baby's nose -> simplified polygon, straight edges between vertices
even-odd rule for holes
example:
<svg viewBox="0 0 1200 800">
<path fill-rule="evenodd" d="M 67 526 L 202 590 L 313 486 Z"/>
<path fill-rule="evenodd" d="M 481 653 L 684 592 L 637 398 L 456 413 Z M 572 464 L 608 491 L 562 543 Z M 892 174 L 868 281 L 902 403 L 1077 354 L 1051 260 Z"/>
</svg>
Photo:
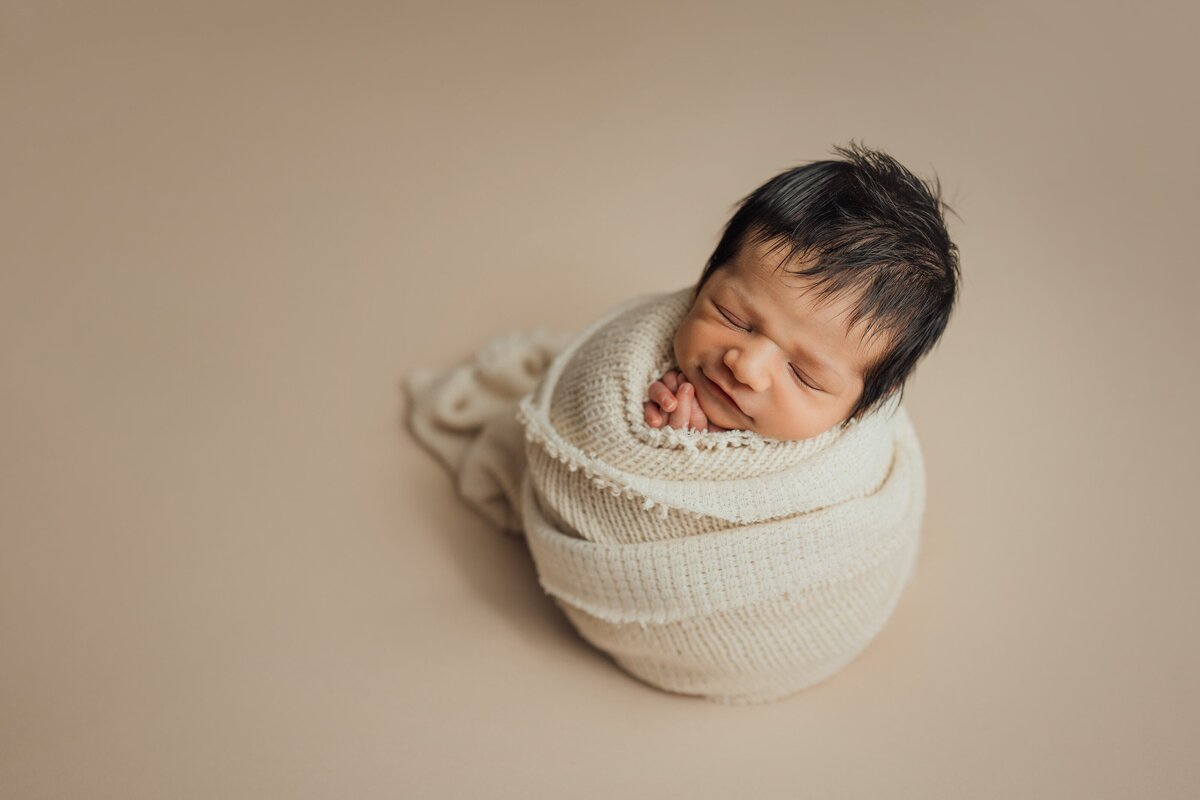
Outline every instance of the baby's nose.
<svg viewBox="0 0 1200 800">
<path fill-rule="evenodd" d="M 760 392 L 770 387 L 770 382 L 765 359 L 756 355 L 753 351 L 732 348 L 726 352 L 723 360 L 737 381 L 748 386 L 755 392 Z"/>
</svg>

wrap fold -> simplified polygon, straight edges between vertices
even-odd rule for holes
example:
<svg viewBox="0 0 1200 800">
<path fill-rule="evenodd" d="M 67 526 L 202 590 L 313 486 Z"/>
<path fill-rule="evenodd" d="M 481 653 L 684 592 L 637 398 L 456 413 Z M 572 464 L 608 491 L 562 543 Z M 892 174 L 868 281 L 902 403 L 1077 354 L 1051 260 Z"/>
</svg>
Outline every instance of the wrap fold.
<svg viewBox="0 0 1200 800">
<path fill-rule="evenodd" d="M 690 307 L 691 288 L 626 302 L 571 338 L 540 332 L 502 336 L 477 353 L 472 363 L 444 373 L 419 372 L 408 377 L 412 431 L 454 473 L 462 498 L 500 528 L 525 536 L 541 583 L 582 636 L 632 675 L 658 688 L 727 703 L 762 703 L 789 695 L 828 677 L 855 658 L 884 627 L 910 577 L 917 557 L 925 488 L 923 464 L 915 432 L 897 396 L 867 417 L 803 441 L 779 441 L 740 429 L 715 433 L 648 427 L 641 408 L 649 384 L 673 366 L 672 336 Z"/>
</svg>

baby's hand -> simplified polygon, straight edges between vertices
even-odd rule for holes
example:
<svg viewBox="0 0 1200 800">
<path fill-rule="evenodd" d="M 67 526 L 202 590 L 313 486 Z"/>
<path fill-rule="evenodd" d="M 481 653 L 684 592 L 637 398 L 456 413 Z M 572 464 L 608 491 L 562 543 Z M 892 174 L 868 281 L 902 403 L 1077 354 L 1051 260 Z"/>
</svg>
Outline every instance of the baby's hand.
<svg viewBox="0 0 1200 800">
<path fill-rule="evenodd" d="M 644 415 L 646 423 L 652 428 L 661 428 L 664 423 L 673 428 L 685 428 L 690 427 L 697 430 L 724 430 L 709 423 L 695 396 L 695 387 L 684 379 L 679 369 L 672 369 L 661 378 L 650 385 L 648 392 L 650 399 L 644 403 Z"/>
</svg>

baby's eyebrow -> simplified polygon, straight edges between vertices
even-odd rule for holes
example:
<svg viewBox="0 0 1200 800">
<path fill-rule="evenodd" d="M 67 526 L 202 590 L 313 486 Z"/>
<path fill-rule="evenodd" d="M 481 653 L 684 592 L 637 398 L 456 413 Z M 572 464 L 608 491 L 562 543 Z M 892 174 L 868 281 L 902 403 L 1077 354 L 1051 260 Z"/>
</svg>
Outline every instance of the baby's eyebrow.
<svg viewBox="0 0 1200 800">
<path fill-rule="evenodd" d="M 839 383 L 838 392 L 844 379 L 840 371 L 830 363 L 815 353 L 811 353 L 803 348 L 797 343 L 793 342 L 788 349 L 801 360 L 826 376 L 835 378 Z M 735 282 L 729 282 L 725 284 L 744 306 L 752 309 L 753 304 L 744 292 L 739 288 Z"/>
</svg>

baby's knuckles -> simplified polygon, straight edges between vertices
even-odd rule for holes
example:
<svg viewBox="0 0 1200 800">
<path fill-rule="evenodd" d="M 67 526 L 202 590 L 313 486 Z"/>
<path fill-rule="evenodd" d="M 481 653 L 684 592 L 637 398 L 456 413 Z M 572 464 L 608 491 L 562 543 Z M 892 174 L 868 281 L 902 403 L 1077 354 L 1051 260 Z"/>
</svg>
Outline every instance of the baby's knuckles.
<svg viewBox="0 0 1200 800">
<path fill-rule="evenodd" d="M 665 424 L 670 427 L 678 429 L 692 428 L 698 430 L 708 430 L 711 426 L 696 399 L 694 386 L 682 378 L 682 372 L 677 369 L 671 369 L 658 380 L 652 383 L 648 391 L 650 399 L 644 406 L 644 416 L 646 423 L 652 427 L 658 428 Z M 682 392 L 685 386 L 689 387 L 689 392 Z M 687 400 L 679 398 L 682 393 Z"/>
</svg>

